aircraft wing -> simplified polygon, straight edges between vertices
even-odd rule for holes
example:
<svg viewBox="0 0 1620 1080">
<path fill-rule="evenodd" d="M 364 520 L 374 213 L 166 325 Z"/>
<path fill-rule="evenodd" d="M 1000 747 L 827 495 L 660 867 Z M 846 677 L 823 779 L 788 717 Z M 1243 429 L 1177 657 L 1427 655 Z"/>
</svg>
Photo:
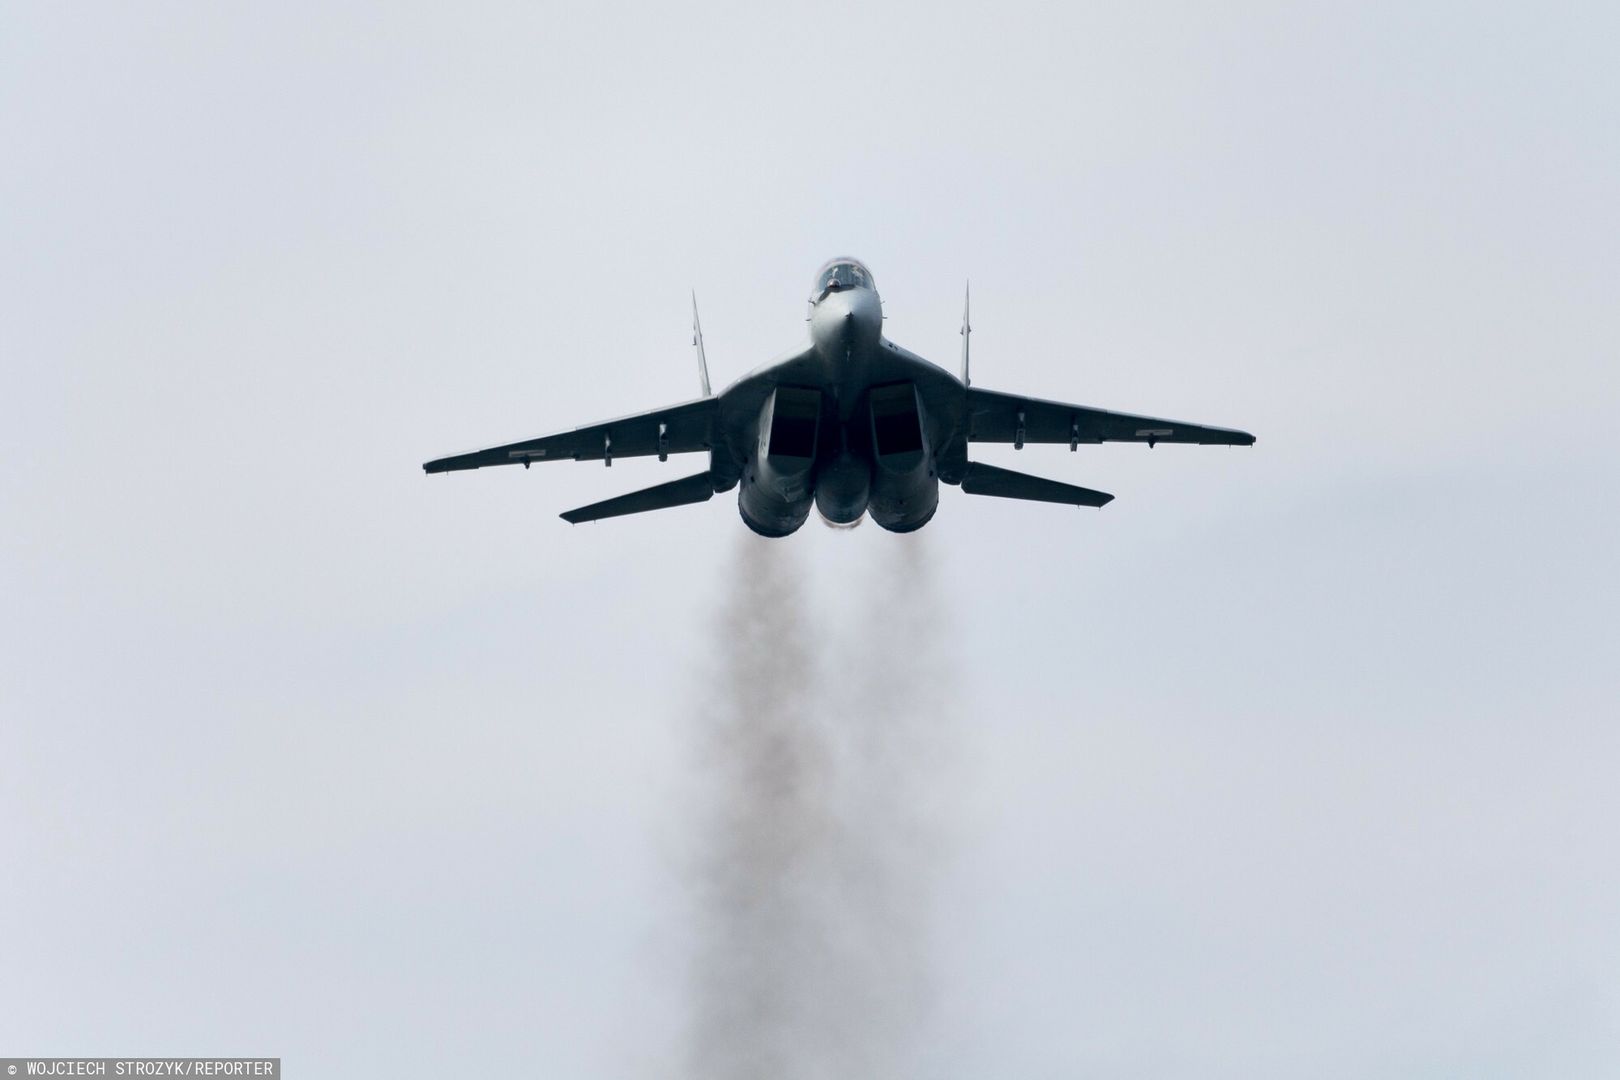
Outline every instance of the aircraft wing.
<svg viewBox="0 0 1620 1080">
<path fill-rule="evenodd" d="M 1153 444 L 1158 442 L 1227 445 L 1252 445 L 1256 437 L 1240 430 L 1207 426 L 1019 396 L 970 387 L 965 391 L 969 441 L 1009 443 L 1066 443 L 1135 442 Z"/>
<path fill-rule="evenodd" d="M 678 454 L 708 450 L 714 439 L 719 398 L 710 396 L 681 404 L 519 442 L 433 460 L 422 466 L 427 473 L 474 469 L 495 465 L 522 464 L 560 460 L 608 460 L 617 457 Z"/>
</svg>

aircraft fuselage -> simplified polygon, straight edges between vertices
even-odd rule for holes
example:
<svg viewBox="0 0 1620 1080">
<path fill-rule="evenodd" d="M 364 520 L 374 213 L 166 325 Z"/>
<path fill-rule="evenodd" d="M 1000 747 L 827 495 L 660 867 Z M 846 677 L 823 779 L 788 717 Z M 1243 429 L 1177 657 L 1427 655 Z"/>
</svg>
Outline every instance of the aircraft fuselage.
<svg viewBox="0 0 1620 1080">
<path fill-rule="evenodd" d="M 930 422 L 923 389 L 962 390 L 961 383 L 944 371 L 884 339 L 881 299 L 861 266 L 848 264 L 859 280 L 832 283 L 811 297 L 809 350 L 795 363 L 772 367 L 771 393 L 758 404 L 747 461 L 740 477 L 739 508 L 745 523 L 765 536 L 784 536 L 802 525 L 813 505 L 831 525 L 852 525 L 868 514 L 883 528 L 906 532 L 925 524 L 937 508 L 939 478 L 933 462 L 944 432 Z M 723 397 L 757 381 L 745 379 Z"/>
</svg>

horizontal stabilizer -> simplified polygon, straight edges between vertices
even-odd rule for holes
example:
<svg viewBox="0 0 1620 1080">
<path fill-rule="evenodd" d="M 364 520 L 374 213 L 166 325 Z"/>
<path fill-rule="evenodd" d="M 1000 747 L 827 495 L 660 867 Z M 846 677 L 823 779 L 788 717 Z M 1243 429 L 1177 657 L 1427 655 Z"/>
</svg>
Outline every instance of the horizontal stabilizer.
<svg viewBox="0 0 1620 1080">
<path fill-rule="evenodd" d="M 703 502 L 711 499 L 715 492 L 710 473 L 706 471 L 698 474 L 619 496 L 566 512 L 559 516 L 573 524 Z"/>
<path fill-rule="evenodd" d="M 969 494 L 1088 507 L 1101 507 L 1115 498 L 1111 494 L 1001 468 L 978 462 L 970 463 L 961 483 L 962 490 Z"/>
</svg>

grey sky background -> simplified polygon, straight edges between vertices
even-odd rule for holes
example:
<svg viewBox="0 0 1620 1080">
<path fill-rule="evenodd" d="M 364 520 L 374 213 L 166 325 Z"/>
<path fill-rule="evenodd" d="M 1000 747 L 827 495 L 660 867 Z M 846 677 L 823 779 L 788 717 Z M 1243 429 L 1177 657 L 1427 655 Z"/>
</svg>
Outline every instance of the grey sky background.
<svg viewBox="0 0 1620 1080">
<path fill-rule="evenodd" d="M 687 289 L 696 287 L 717 385 L 795 345 L 814 267 L 847 252 L 874 268 L 895 341 L 954 366 L 963 278 L 973 277 L 976 381 L 985 386 L 1254 430 L 1256 448 L 985 448 L 983 458 L 1116 493 L 1102 513 L 968 499 L 952 488 L 923 535 L 957 673 L 951 857 L 933 899 L 935 1001 L 921 1077 L 1610 1077 L 1620 1070 L 1620 561 L 1613 420 L 1620 408 L 1620 98 L 1614 5 L 824 5 L 10 5 L 0 20 L 0 449 L 0 1049 L 7 1053 L 280 1054 L 298 1076 L 425 1075 L 454 1063 L 559 1076 L 670 1076 L 686 1017 L 682 880 L 694 755 L 683 734 L 721 640 L 714 615 L 743 530 L 730 495 L 700 508 L 571 529 L 558 511 L 684 472 L 649 460 L 424 478 L 423 459 L 694 397 Z M 811 524 L 790 540 L 831 650 L 885 612 L 853 591 L 896 539 L 869 525 L 845 534 Z"/>
</svg>

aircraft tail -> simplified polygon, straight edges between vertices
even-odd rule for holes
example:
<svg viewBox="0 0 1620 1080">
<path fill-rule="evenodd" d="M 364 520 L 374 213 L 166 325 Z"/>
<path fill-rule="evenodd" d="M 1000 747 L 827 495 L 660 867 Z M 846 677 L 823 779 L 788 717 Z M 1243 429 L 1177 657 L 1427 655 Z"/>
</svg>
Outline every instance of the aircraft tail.
<svg viewBox="0 0 1620 1080">
<path fill-rule="evenodd" d="M 712 498 L 715 492 L 710 472 L 704 472 L 615 497 L 565 512 L 560 515 L 564 520 L 574 524 L 703 502 Z"/>
<path fill-rule="evenodd" d="M 962 491 L 969 494 L 1099 508 L 1115 498 L 1111 494 L 996 467 L 979 462 L 969 464 L 961 484 Z"/>
<path fill-rule="evenodd" d="M 706 398 L 711 396 L 710 382 L 706 364 L 706 360 L 694 290 L 692 297 L 693 321 L 693 342 L 696 352 L 699 370 L 702 396 Z"/>
<path fill-rule="evenodd" d="M 971 385 L 969 369 L 969 341 L 971 333 L 971 328 L 969 316 L 969 299 L 970 283 L 966 283 L 964 290 L 964 312 L 962 325 L 960 333 L 963 338 L 961 354 L 961 380 L 965 387 Z"/>
</svg>

